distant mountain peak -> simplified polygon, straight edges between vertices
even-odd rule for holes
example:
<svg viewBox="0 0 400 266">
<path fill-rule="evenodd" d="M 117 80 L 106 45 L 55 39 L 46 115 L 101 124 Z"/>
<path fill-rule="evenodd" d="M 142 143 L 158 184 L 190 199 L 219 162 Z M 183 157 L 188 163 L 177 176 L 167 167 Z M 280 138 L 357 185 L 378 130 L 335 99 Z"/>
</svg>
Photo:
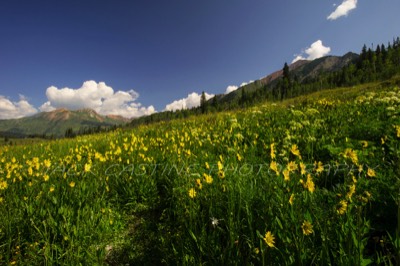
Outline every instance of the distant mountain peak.
<svg viewBox="0 0 400 266">
<path fill-rule="evenodd" d="M 59 108 L 52 111 L 39 113 L 35 115 L 18 119 L 0 120 L 0 135 L 17 136 L 22 137 L 30 135 L 52 135 L 58 137 L 63 137 L 66 130 L 71 128 L 76 132 L 86 128 L 109 127 L 126 123 L 131 120 L 115 115 L 108 115 L 104 116 L 97 113 L 95 110 L 88 108 L 77 110 L 69 110 L 65 108 Z"/>
</svg>

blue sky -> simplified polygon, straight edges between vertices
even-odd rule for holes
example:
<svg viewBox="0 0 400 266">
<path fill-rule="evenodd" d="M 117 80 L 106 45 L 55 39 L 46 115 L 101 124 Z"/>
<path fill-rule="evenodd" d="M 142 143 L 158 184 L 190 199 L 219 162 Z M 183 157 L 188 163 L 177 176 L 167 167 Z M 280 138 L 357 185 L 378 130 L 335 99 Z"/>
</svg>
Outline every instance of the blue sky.
<svg viewBox="0 0 400 266">
<path fill-rule="evenodd" d="M 200 1 L 168 0 L 141 1 L 131 0 L 77 0 L 63 1 L 1 0 L 0 5 L 0 119 L 14 118 L 62 107 L 74 109 L 92 108 L 103 114 L 117 114 L 133 117 L 161 111 L 194 106 L 199 103 L 199 95 L 203 90 L 210 96 L 233 90 L 242 84 L 262 77 L 283 67 L 284 62 L 290 63 L 297 58 L 311 59 L 325 55 L 342 55 L 350 51 L 359 53 L 363 45 L 387 44 L 400 34 L 400 0 L 371 1 L 363 0 L 311 1 L 286 0 L 282 1 L 248 0 L 204 0 Z"/>
</svg>

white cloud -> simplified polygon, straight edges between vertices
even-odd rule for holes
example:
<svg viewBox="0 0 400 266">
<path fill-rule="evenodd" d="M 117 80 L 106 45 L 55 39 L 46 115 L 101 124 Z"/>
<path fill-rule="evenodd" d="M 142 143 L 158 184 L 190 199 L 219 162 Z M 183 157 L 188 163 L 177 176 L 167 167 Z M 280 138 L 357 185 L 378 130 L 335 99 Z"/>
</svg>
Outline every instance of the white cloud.
<svg viewBox="0 0 400 266">
<path fill-rule="evenodd" d="M 38 110 L 31 105 L 26 98 L 22 95 L 20 95 L 20 98 L 18 102 L 13 102 L 8 99 L 5 97 L 0 95 L 0 119 L 11 119 L 20 118 L 26 116 L 32 115 L 38 112 Z"/>
<path fill-rule="evenodd" d="M 127 91 L 120 91 L 114 92 L 113 88 L 108 86 L 103 82 L 96 83 L 95 81 L 87 81 L 83 83 L 82 87 L 77 89 L 65 88 L 59 89 L 53 86 L 49 87 L 46 91 L 46 95 L 49 100 L 39 108 L 42 111 L 51 111 L 57 108 L 65 108 L 73 110 L 86 108 L 90 108 L 103 115 L 120 115 L 129 118 L 137 117 L 154 113 L 156 111 L 153 106 L 143 107 L 140 103 L 134 102 L 138 99 L 139 94 L 133 90 Z"/>
<path fill-rule="evenodd" d="M 335 20 L 343 16 L 347 16 L 349 12 L 357 7 L 357 0 L 344 0 L 340 5 L 336 7 L 335 11 L 330 14 L 327 18 L 329 20 Z"/>
<path fill-rule="evenodd" d="M 295 59 L 291 62 L 293 63 L 300 60 L 313 60 L 324 56 L 330 53 L 331 49 L 330 47 L 327 47 L 323 45 L 321 40 L 317 40 L 316 42 L 312 43 L 310 47 L 305 50 L 302 54 L 296 55 Z M 307 57 L 304 57 L 303 55 L 304 53 L 307 54 Z"/>
<path fill-rule="evenodd" d="M 234 91 L 238 89 L 240 87 L 237 86 L 231 85 L 227 87 L 226 90 L 224 94 L 229 94 L 229 93 Z"/>
<path fill-rule="evenodd" d="M 200 106 L 201 94 L 195 93 L 197 92 L 193 92 L 190 94 L 185 98 L 178 100 L 173 101 L 172 103 L 166 105 L 165 110 L 168 111 L 174 111 L 184 109 L 189 109 L 191 108 Z M 207 100 L 215 96 L 212 94 L 205 93 L 206 99 Z"/>
</svg>

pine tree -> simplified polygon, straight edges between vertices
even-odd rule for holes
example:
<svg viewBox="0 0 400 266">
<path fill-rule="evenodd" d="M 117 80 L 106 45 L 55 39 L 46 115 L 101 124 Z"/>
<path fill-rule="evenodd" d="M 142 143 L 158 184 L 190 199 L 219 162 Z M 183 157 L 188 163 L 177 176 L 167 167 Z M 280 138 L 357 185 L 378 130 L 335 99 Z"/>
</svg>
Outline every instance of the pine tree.
<svg viewBox="0 0 400 266">
<path fill-rule="evenodd" d="M 203 114 L 206 113 L 207 109 L 207 102 L 205 92 L 203 91 L 201 95 L 200 104 L 201 111 Z"/>
</svg>

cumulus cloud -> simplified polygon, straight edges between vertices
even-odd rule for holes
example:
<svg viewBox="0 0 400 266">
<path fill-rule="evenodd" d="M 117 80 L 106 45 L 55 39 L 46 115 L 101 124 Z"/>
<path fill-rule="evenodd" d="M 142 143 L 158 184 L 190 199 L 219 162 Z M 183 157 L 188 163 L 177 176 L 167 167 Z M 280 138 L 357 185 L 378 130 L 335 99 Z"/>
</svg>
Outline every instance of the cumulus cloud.
<svg viewBox="0 0 400 266">
<path fill-rule="evenodd" d="M 201 96 L 202 95 L 195 92 L 193 92 L 190 94 L 185 98 L 178 100 L 176 100 L 171 103 L 166 105 L 165 110 L 168 111 L 172 111 L 184 109 L 189 109 L 191 108 L 200 106 Z M 207 100 L 215 96 L 213 95 L 215 94 L 211 94 L 205 93 L 206 99 Z"/>
<path fill-rule="evenodd" d="M 22 95 L 20 95 L 20 98 L 18 102 L 13 102 L 8 99 L 5 97 L 0 95 L 0 119 L 11 119 L 20 118 L 26 116 L 32 115 L 38 112 L 38 110 L 30 104 L 26 98 Z"/>
<path fill-rule="evenodd" d="M 357 0 L 344 0 L 340 5 L 336 7 L 335 11 L 330 14 L 327 18 L 329 20 L 335 20 L 343 16 L 347 16 L 349 12 L 357 7 Z"/>
<path fill-rule="evenodd" d="M 231 85 L 227 87 L 225 93 L 223 94 L 228 94 L 238 89 L 240 87 L 233 85 Z"/>
<path fill-rule="evenodd" d="M 321 40 L 317 40 L 316 42 L 312 43 L 310 47 L 305 50 L 302 54 L 296 55 L 295 59 L 291 62 L 293 63 L 300 60 L 313 60 L 324 56 L 330 53 L 331 49 L 330 47 L 327 47 L 323 45 Z M 304 54 L 304 52 L 307 56 L 305 58 Z"/>
<path fill-rule="evenodd" d="M 39 108 L 42 111 L 51 111 L 57 108 L 66 108 L 72 110 L 87 108 L 93 109 L 100 114 L 105 115 L 120 115 L 129 118 L 137 117 L 154 113 L 157 110 L 152 106 L 144 107 L 139 103 L 135 101 L 139 98 L 139 94 L 133 90 L 127 91 L 119 91 L 115 92 L 112 87 L 106 85 L 104 82 L 86 81 L 79 89 L 65 88 L 57 89 L 59 88 L 52 86 L 46 90 L 46 94 L 48 101 Z"/>
</svg>

